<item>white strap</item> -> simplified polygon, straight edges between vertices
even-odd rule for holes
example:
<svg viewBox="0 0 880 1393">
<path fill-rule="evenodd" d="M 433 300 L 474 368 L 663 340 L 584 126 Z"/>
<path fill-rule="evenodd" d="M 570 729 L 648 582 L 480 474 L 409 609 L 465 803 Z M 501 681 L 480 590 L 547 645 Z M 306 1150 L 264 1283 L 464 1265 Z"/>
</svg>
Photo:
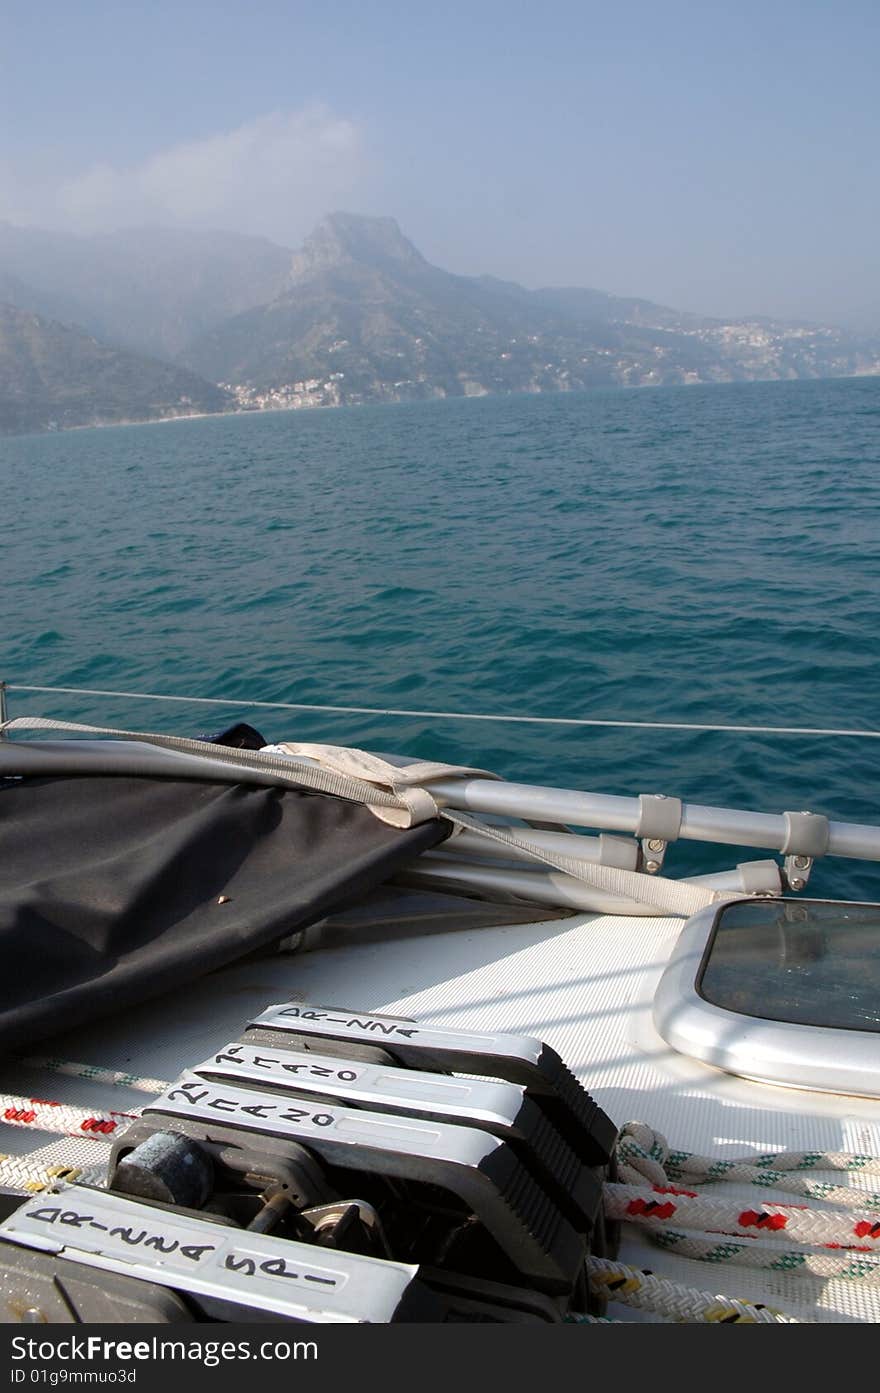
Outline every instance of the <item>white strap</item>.
<svg viewBox="0 0 880 1393">
<path fill-rule="evenodd" d="M 460 827 L 476 832 L 490 840 L 513 847 L 552 868 L 564 872 L 586 885 L 609 893 L 652 906 L 659 911 L 687 917 L 714 903 L 742 898 L 742 892 L 713 891 L 700 886 L 643 873 L 589 863 L 561 854 L 550 854 L 516 832 L 482 823 L 469 815 L 444 808 L 440 814 Z"/>
<path fill-rule="evenodd" d="M 241 768 L 256 770 L 272 776 L 272 780 L 280 785 L 305 788 L 370 806 L 403 807 L 403 802 L 398 796 L 367 783 L 325 770 L 310 761 L 300 762 L 286 755 L 243 750 L 188 738 L 102 727 L 47 718 L 21 717 L 0 724 L 0 734 L 15 730 L 65 731 L 137 741 Z"/>
<path fill-rule="evenodd" d="M 372 753 L 356 748 L 314 743 L 284 742 L 274 748 L 294 758 L 313 760 L 322 767 L 347 778 L 354 778 L 391 793 L 401 806 L 395 808 L 386 805 L 368 804 L 374 815 L 391 825 L 403 828 L 438 816 L 446 816 L 424 785 L 433 779 L 464 778 L 498 778 L 494 774 L 478 769 L 435 762 L 417 761 L 400 765 L 393 764 Z"/>
</svg>

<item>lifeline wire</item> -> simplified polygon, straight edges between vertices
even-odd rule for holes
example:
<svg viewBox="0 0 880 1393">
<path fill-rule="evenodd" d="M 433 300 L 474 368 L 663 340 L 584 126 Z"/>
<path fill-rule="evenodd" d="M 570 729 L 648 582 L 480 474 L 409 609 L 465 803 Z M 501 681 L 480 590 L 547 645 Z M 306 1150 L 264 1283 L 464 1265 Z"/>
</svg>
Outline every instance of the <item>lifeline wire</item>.
<svg viewBox="0 0 880 1393">
<path fill-rule="evenodd" d="M 405 717 L 584 727 L 616 728 L 813 736 L 830 736 L 880 739 L 880 731 L 843 728 L 839 729 L 827 728 L 614 720 L 610 719 L 545 717 L 484 713 L 446 712 L 426 710 L 256 701 L 244 699 L 227 699 L 54 686 L 37 686 L 6 683 L 6 691 L 41 693 L 55 693 L 244 708 L 288 710 L 326 713 Z"/>
</svg>

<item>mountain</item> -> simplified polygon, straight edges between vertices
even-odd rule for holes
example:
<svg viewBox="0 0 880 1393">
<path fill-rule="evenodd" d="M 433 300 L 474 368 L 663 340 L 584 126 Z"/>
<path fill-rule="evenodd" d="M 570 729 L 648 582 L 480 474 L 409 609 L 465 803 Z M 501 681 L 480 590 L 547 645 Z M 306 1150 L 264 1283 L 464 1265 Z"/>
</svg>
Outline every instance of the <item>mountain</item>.
<svg viewBox="0 0 880 1393">
<path fill-rule="evenodd" d="M 833 329 L 759 321 L 728 322 L 689 315 L 646 301 L 577 288 L 531 290 L 493 278 L 456 276 L 429 264 L 391 219 L 336 213 L 325 219 L 291 260 L 286 286 L 268 303 L 235 315 L 194 339 L 179 357 L 201 375 L 233 387 L 240 406 L 292 406 L 514 392 L 583 389 L 602 386 L 810 377 L 880 371 L 880 346 Z"/>
<path fill-rule="evenodd" d="M 160 357 L 173 358 L 189 341 L 229 317 L 275 298 L 287 283 L 292 253 L 262 238 L 220 232 L 158 228 L 140 228 L 86 237 L 0 223 L 0 298 L 63 322 L 72 322 L 110 343 Z M 4 292 L 4 279 L 25 286 L 31 297 Z"/>
<path fill-rule="evenodd" d="M 638 327 L 663 329 L 680 332 L 709 327 L 717 321 L 685 313 L 642 299 L 617 296 L 593 289 L 572 287 L 564 288 L 542 288 L 531 293 L 532 301 L 554 309 L 580 324 L 588 326 L 599 324 L 625 324 Z"/>
<path fill-rule="evenodd" d="M 82 331 L 7 304 L 0 304 L 0 432 L 19 432 L 137 420 L 149 420 L 223 410 L 230 402 L 226 393 L 187 370 L 109 346 Z"/>
<path fill-rule="evenodd" d="M 517 359 L 524 355 L 530 365 L 542 354 L 516 335 L 535 330 L 543 336 L 573 336 L 561 316 L 537 306 L 525 316 L 517 299 L 478 279 L 455 276 L 428 264 L 391 219 L 367 219 L 337 213 L 323 222 L 292 261 L 289 287 L 269 304 L 234 317 L 198 339 L 182 354 L 182 360 L 213 380 L 273 389 L 308 378 L 333 379 L 341 399 L 348 401 L 396 395 L 429 396 L 460 394 L 487 375 L 487 363 L 492 362 L 492 384 L 497 390 L 515 389 L 522 376 Z"/>
<path fill-rule="evenodd" d="M 146 419 L 176 411 L 187 398 L 200 410 L 306 406 L 623 386 L 834 376 L 880 372 L 880 341 L 817 325 L 699 317 L 641 299 L 580 287 L 527 288 L 492 276 L 456 276 L 429 263 L 393 220 L 337 212 L 324 219 L 297 252 L 258 238 L 221 232 L 143 228 L 87 237 L 0 224 L 0 298 L 24 315 L 14 332 L 7 316 L 6 335 L 7 416 L 38 420 Z M 34 363 L 54 364 L 41 379 Z M 72 357 L 66 373 L 62 344 Z"/>
</svg>

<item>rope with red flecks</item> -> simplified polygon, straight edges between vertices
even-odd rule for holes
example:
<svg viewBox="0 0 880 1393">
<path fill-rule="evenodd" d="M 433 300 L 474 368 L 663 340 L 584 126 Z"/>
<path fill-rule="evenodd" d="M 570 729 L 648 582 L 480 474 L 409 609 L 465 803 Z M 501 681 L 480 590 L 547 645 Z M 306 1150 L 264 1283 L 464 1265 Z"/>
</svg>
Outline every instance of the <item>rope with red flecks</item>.
<svg viewBox="0 0 880 1393">
<path fill-rule="evenodd" d="M 43 1099 L 36 1099 L 18 1095 L 0 1094 L 0 1122 L 9 1126 L 35 1131 L 89 1139 L 105 1145 L 121 1133 L 127 1123 L 133 1120 L 134 1114 L 118 1112 L 102 1112 Z M 0 1186 L 26 1193 L 35 1193 L 52 1188 L 59 1183 L 82 1179 L 85 1173 L 80 1165 L 62 1162 L 48 1163 L 37 1151 L 36 1156 L 0 1154 Z M 101 1155 L 102 1148 L 96 1148 L 96 1156 Z M 103 1164 L 97 1169 L 103 1172 Z"/>
<path fill-rule="evenodd" d="M 671 1152 L 665 1139 L 644 1123 L 634 1122 L 621 1129 L 617 1152 L 621 1182 L 605 1186 L 605 1210 L 609 1218 L 643 1224 L 657 1243 L 666 1250 L 710 1262 L 739 1264 L 763 1269 L 866 1281 L 880 1281 L 880 1194 L 819 1183 L 802 1176 L 807 1169 L 880 1175 L 880 1158 L 846 1153 L 775 1153 L 726 1162 L 685 1152 Z M 719 1201 L 669 1181 L 693 1177 L 703 1183 L 729 1179 L 835 1202 L 835 1209 L 763 1201 L 752 1204 L 734 1199 Z"/>
<path fill-rule="evenodd" d="M 17 1095 L 0 1094 L 0 1121 L 9 1125 L 72 1136 L 88 1136 L 99 1138 L 115 1136 L 123 1126 L 134 1118 L 135 1114 L 111 1111 L 106 1113 L 60 1103 L 50 1100 L 29 1098 Z"/>
</svg>

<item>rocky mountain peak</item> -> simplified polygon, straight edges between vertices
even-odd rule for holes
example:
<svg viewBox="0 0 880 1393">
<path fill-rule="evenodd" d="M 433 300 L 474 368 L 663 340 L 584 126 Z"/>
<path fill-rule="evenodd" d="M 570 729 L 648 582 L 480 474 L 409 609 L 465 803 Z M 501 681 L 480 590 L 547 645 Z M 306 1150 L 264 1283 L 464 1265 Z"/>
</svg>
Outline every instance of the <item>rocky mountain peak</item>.
<svg viewBox="0 0 880 1393">
<path fill-rule="evenodd" d="M 423 267 L 427 264 L 419 251 L 402 233 L 396 220 L 391 217 L 371 217 L 336 211 L 321 221 L 292 259 L 291 272 L 293 281 L 350 263 L 360 263 L 379 268 L 396 269 Z"/>
</svg>

